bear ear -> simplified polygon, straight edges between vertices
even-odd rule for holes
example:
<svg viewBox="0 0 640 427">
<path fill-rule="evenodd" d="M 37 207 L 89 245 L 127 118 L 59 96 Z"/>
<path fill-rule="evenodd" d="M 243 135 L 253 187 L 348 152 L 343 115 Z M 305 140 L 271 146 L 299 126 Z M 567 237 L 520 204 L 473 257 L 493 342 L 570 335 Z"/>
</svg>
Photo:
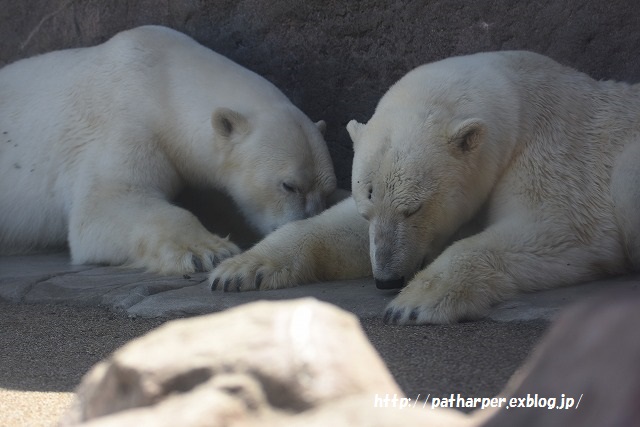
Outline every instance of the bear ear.
<svg viewBox="0 0 640 427">
<path fill-rule="evenodd" d="M 326 129 L 326 122 L 323 120 L 321 120 L 315 123 L 315 124 L 318 129 L 324 138 L 325 135 Z"/>
<path fill-rule="evenodd" d="M 468 119 L 463 121 L 456 126 L 454 131 L 449 139 L 449 143 L 455 146 L 456 149 L 464 153 L 471 151 L 478 146 L 486 129 L 486 124 L 480 119 L 474 118 L 472 119 Z"/>
<path fill-rule="evenodd" d="M 250 128 L 247 118 L 239 112 L 226 108 L 218 108 L 213 112 L 211 121 L 214 131 L 221 136 L 228 138 L 238 135 L 242 135 L 249 132 Z"/>
<path fill-rule="evenodd" d="M 359 140 L 363 129 L 365 125 L 364 125 L 360 123 L 355 120 L 351 120 L 347 125 L 346 128 L 354 144 L 356 144 Z"/>
</svg>

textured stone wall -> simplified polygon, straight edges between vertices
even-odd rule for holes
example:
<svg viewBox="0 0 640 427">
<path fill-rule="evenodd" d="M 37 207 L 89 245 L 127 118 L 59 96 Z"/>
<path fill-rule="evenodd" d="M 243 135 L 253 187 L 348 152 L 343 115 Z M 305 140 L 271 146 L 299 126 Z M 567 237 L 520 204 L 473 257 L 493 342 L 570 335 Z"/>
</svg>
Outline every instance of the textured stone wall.
<svg viewBox="0 0 640 427">
<path fill-rule="evenodd" d="M 415 66 L 454 55 L 490 50 L 527 49 L 542 53 L 600 79 L 640 81 L 640 8 L 634 0 L 554 0 L 526 1 L 496 0 L 374 0 L 352 1 L 318 0 L 207 0 L 0 0 L 0 65 L 31 55 L 56 49 L 97 44 L 121 30 L 144 24 L 163 24 L 187 33 L 202 43 L 266 77 L 278 86 L 314 120 L 325 119 L 329 124 L 327 136 L 341 186 L 348 189 L 352 156 L 351 142 L 343 126 L 352 118 L 365 121 L 370 117 L 379 98 L 391 84 Z"/>
</svg>

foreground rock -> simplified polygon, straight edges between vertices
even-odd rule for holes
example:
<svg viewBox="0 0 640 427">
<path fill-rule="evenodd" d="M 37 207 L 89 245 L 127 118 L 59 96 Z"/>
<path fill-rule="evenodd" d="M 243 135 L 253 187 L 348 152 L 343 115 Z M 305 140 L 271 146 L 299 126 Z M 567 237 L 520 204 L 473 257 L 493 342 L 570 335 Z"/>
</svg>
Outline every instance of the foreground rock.
<svg viewBox="0 0 640 427">
<path fill-rule="evenodd" d="M 388 426 L 426 423 L 436 417 L 440 425 L 468 425 L 468 417 L 453 411 L 401 410 L 397 407 L 374 408 L 375 395 L 404 397 L 401 391 L 364 335 L 356 317 L 332 306 L 312 299 L 273 303 L 259 302 L 239 307 L 220 314 L 173 321 L 123 347 L 88 373 L 78 389 L 76 403 L 63 421 L 62 425 L 120 426 L 156 426 L 315 425 L 373 425 Z"/>
<path fill-rule="evenodd" d="M 170 322 L 145 336 L 127 344 L 89 372 L 78 389 L 75 403 L 61 424 L 67 426 L 243 426 L 408 426 L 412 425 L 486 427 L 519 426 L 621 426 L 640 425 L 639 397 L 640 379 L 634 374 L 640 354 L 637 330 L 640 325 L 640 296 L 635 292 L 589 301 L 568 310 L 558 321 L 519 374 L 514 375 L 502 396 L 506 400 L 499 408 L 479 409 L 468 415 L 449 409 L 431 409 L 431 404 L 414 406 L 404 396 L 360 328 L 356 317 L 328 304 L 310 298 L 283 302 L 258 302 L 231 309 L 223 313 Z M 376 407 L 376 397 L 398 397 L 385 407 Z"/>
<path fill-rule="evenodd" d="M 505 395 L 523 400 L 524 407 L 518 407 L 500 411 L 487 423 L 486 427 L 536 426 L 553 427 L 577 426 L 586 427 L 619 426 L 640 426 L 640 376 L 636 373 L 640 356 L 640 341 L 637 336 L 640 325 L 640 293 L 634 292 L 619 294 L 605 298 L 585 302 L 567 310 L 558 320 L 522 370 L 522 374 L 513 376 L 506 388 Z M 536 403 L 538 407 L 527 407 Z"/>
</svg>

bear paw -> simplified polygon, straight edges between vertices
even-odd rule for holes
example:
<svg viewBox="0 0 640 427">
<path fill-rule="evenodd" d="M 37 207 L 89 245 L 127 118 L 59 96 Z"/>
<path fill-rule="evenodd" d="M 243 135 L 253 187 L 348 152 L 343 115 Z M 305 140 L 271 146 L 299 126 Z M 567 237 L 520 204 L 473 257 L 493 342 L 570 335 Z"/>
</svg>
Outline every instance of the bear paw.
<svg viewBox="0 0 640 427">
<path fill-rule="evenodd" d="M 279 289 L 294 286 L 300 282 L 302 278 L 291 266 L 273 259 L 273 256 L 265 256 L 250 250 L 220 263 L 210 274 L 209 281 L 212 291 L 219 289 L 225 292 L 230 291 L 237 291 Z"/>
<path fill-rule="evenodd" d="M 152 245 L 148 245 L 146 250 L 141 250 L 136 254 L 137 258 L 133 265 L 139 267 L 143 267 L 150 271 L 166 274 L 180 274 L 209 271 L 224 259 L 240 253 L 240 249 L 233 243 L 226 239 L 207 233 L 207 235 L 191 236 L 192 238 L 180 238 L 174 237 L 163 242 L 159 241 Z"/>
<path fill-rule="evenodd" d="M 414 279 L 386 308 L 383 319 L 385 324 L 399 324 L 403 325 L 414 324 L 439 324 L 452 323 L 464 320 L 473 320 L 486 316 L 490 306 L 484 302 L 469 296 L 463 291 L 453 286 L 446 288 L 437 285 L 434 280 L 426 282 L 421 282 Z"/>
</svg>

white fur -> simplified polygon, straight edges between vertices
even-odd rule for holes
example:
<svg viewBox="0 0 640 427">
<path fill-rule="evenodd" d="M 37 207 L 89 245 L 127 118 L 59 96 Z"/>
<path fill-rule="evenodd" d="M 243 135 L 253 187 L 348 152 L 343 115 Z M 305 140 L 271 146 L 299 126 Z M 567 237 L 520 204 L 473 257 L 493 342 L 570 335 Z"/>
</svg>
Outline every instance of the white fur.
<svg viewBox="0 0 640 427">
<path fill-rule="evenodd" d="M 347 125 L 355 146 L 352 180 L 353 199 L 305 221 L 293 223 L 270 235 L 250 251 L 226 261 L 210 274 L 212 281 L 234 283 L 241 289 L 252 288 L 256 270 L 262 273 L 261 282 L 271 289 L 309 281 L 358 277 L 371 271 L 378 281 L 405 279 L 410 282 L 389 306 L 384 316 L 388 323 L 440 323 L 484 316 L 491 305 L 519 292 L 561 286 L 640 269 L 640 86 L 597 81 L 540 55 L 526 52 L 495 52 L 452 58 L 417 68 L 405 76 L 385 94 L 367 125 L 352 122 Z"/>
<path fill-rule="evenodd" d="M 53 52 L 17 62 L 0 69 L 0 252 L 15 253 L 64 245 L 68 241 L 74 263 L 126 263 L 164 273 L 192 272 L 196 267 L 211 268 L 216 261 L 239 251 L 233 243 L 207 232 L 192 214 L 169 203 L 184 183 L 221 189 L 229 193 L 249 220 L 265 234 L 288 222 L 315 214 L 323 209 L 325 199 L 335 188 L 335 177 L 326 145 L 321 134 L 323 123 L 315 125 L 271 83 L 169 28 L 146 26 L 123 32 L 96 47 Z"/>
</svg>

